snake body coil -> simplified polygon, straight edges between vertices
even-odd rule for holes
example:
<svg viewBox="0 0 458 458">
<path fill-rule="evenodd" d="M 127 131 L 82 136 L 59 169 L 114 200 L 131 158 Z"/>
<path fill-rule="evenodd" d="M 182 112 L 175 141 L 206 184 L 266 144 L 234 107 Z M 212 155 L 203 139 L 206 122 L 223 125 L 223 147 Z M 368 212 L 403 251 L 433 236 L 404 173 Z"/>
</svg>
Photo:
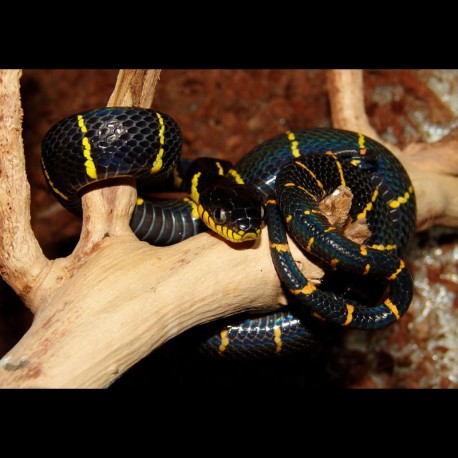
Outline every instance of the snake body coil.
<svg viewBox="0 0 458 458">
<path fill-rule="evenodd" d="M 231 241 L 251 240 L 259 236 L 264 202 L 266 206 L 272 258 L 281 279 L 296 305 L 287 310 L 233 323 L 204 344 L 206 352 L 230 355 L 277 353 L 311 344 L 315 335 L 305 323 L 312 315 L 340 325 L 365 329 L 383 327 L 398 319 L 408 308 L 412 295 L 412 279 L 401 258 L 413 234 L 415 223 L 415 198 L 409 177 L 397 159 L 382 145 L 360 134 L 334 129 L 312 129 L 286 133 L 263 143 L 248 154 L 233 168 L 224 161 L 200 160 L 190 165 L 179 161 L 182 140 L 180 128 L 170 116 L 156 111 L 136 108 L 106 108 L 73 115 L 54 125 L 45 136 L 42 147 L 42 167 L 51 191 L 66 208 L 81 216 L 81 190 L 96 181 L 133 175 L 142 189 L 162 183 L 174 174 L 176 182 L 190 193 L 189 198 L 171 200 L 159 203 L 139 198 L 131 222 L 131 227 L 140 239 L 156 244 L 176 243 L 205 229 L 204 224 Z M 331 226 L 319 208 L 319 202 L 340 186 L 349 186 L 354 196 L 350 214 L 353 220 L 366 222 L 372 234 L 361 246 L 344 237 L 342 229 Z M 321 290 L 307 280 L 296 266 L 288 247 L 286 230 L 307 253 L 329 266 L 326 270 L 339 272 L 349 277 L 348 285 L 340 292 Z M 355 294 L 355 284 L 370 284 L 371 279 L 381 283 L 389 292 L 382 298 L 377 298 L 367 307 Z M 297 303 L 304 309 L 298 312 Z"/>
<path fill-rule="evenodd" d="M 92 183 L 107 179 L 130 176 L 135 177 L 140 186 L 150 186 L 163 181 L 170 175 L 176 162 L 181 154 L 182 136 L 180 128 L 170 116 L 156 111 L 133 108 L 105 108 L 91 111 L 70 116 L 54 125 L 47 133 L 42 144 L 42 167 L 51 191 L 64 207 L 81 217 L 81 190 Z M 134 232 L 142 239 L 171 243 L 194 228 L 192 236 L 199 227 L 198 219 L 191 217 L 189 212 L 182 212 L 185 203 L 171 202 L 163 207 L 157 207 L 140 200 L 134 210 L 131 226 Z M 177 224 L 170 224 L 171 220 Z"/>
<path fill-rule="evenodd" d="M 267 198 L 267 215 L 272 257 L 282 282 L 297 300 L 316 315 L 337 324 L 360 329 L 382 328 L 397 320 L 405 313 L 412 299 L 413 285 L 410 274 L 403 260 L 399 258 L 404 252 L 413 235 L 415 224 L 415 198 L 411 182 L 403 166 L 384 146 L 360 134 L 336 129 L 321 129 L 317 128 L 287 133 L 259 146 L 240 161 L 237 167 L 246 180 L 256 186 Z M 329 269 L 353 274 L 357 278 L 371 277 L 386 283 L 390 293 L 382 302 L 370 308 L 351 298 L 336 297 L 317 288 L 302 275 L 290 253 L 286 237 L 286 227 L 288 232 L 304 250 L 327 264 Z M 340 186 L 350 187 L 354 197 L 349 213 L 353 220 L 366 222 L 372 234 L 362 245 L 353 242 L 343 235 L 342 228 L 333 227 L 319 208 L 319 202 Z M 275 162 L 277 169 L 268 166 L 269 162 Z M 271 170 L 280 170 L 272 175 Z"/>
</svg>

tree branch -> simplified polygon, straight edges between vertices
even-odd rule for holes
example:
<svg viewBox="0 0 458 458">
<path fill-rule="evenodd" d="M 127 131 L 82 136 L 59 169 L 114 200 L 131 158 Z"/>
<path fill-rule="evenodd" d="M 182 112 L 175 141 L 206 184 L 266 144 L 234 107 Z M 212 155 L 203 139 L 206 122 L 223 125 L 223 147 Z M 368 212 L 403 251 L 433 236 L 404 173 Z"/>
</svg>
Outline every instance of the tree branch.
<svg viewBox="0 0 458 458">
<path fill-rule="evenodd" d="M 34 235 L 31 227 L 30 204 L 30 188 L 26 175 L 24 154 L 22 138 L 22 110 L 20 102 L 19 81 L 22 72 L 18 70 L 0 70 L 0 119 L 1 125 L 0 136 L 0 272 L 3 278 L 14 290 L 20 297 L 26 305 L 33 309 L 34 302 L 30 295 L 31 290 L 40 282 L 41 273 L 49 267 L 50 263 L 45 257 Z"/>
<path fill-rule="evenodd" d="M 160 70 L 120 70 L 118 74 L 117 82 L 114 90 L 106 106 L 131 106 L 148 108 L 152 106 L 155 90 L 160 77 Z"/>
<path fill-rule="evenodd" d="M 361 70 L 334 70 L 328 72 L 328 90 L 330 95 L 332 124 L 336 128 L 345 129 L 360 132 L 380 142 L 385 144 L 370 124 L 366 114 L 364 102 L 363 74 Z M 390 145 L 386 145 L 392 152 L 394 148 Z"/>
</svg>

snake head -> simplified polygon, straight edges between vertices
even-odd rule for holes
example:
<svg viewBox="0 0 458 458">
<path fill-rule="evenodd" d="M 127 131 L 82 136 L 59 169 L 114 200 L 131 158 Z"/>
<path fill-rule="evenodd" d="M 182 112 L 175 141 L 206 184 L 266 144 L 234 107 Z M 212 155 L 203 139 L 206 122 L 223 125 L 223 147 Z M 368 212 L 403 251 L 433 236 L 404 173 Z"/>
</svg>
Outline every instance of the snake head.
<svg viewBox="0 0 458 458">
<path fill-rule="evenodd" d="M 240 184 L 228 186 L 224 185 L 216 184 L 205 191 L 205 193 L 201 194 L 198 209 L 199 215 L 203 222 L 211 229 L 226 239 L 232 242 L 242 242 L 254 240 L 260 236 L 264 217 L 264 209 L 261 197 L 255 189 L 247 185 Z"/>
</svg>

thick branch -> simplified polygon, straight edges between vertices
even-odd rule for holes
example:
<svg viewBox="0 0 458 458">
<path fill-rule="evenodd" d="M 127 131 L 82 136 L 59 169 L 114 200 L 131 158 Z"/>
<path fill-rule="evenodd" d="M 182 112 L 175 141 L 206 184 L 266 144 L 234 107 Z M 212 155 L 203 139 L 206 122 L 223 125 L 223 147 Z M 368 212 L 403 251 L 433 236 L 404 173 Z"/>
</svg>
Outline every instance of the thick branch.
<svg viewBox="0 0 458 458">
<path fill-rule="evenodd" d="M 0 272 L 3 278 L 16 292 L 29 307 L 34 306 L 29 294 L 32 288 L 37 284 L 40 273 L 48 266 L 49 262 L 45 257 L 34 235 L 31 227 L 30 206 L 30 188 L 26 175 L 22 136 L 22 113 L 19 82 L 21 71 L 17 70 L 0 70 L 0 77 L 0 216 Z"/>
<path fill-rule="evenodd" d="M 328 89 L 330 97 L 332 123 L 335 128 L 345 129 L 360 132 L 386 145 L 394 153 L 400 152 L 396 147 L 383 141 L 375 130 L 370 124 L 365 109 L 364 98 L 363 74 L 362 70 L 330 70 L 328 73 Z"/>
<path fill-rule="evenodd" d="M 118 76 L 116 86 L 108 102 L 107 106 L 131 106 L 148 108 L 152 106 L 155 90 L 160 77 L 160 70 L 120 70 Z"/>
<path fill-rule="evenodd" d="M 0 370 L 0 385 L 20 387 L 99 387 L 108 385 L 133 364 L 169 339 L 195 325 L 244 310 L 249 303 L 253 308 L 265 308 L 266 304 L 276 304 L 281 295 L 280 285 L 270 258 L 266 233 L 256 248 L 236 249 L 207 233 L 203 233 L 172 247 L 156 248 L 129 236 L 104 239 L 97 248 L 97 253 L 88 260 L 84 268 L 78 270 L 65 286 L 36 317 L 31 329 L 9 354 L 2 359 Z M 224 290 L 224 302 L 220 299 Z M 204 283 L 206 288 L 197 288 Z M 232 267 L 242 265 L 243 269 Z M 250 288 L 245 287 L 249 280 Z"/>
</svg>

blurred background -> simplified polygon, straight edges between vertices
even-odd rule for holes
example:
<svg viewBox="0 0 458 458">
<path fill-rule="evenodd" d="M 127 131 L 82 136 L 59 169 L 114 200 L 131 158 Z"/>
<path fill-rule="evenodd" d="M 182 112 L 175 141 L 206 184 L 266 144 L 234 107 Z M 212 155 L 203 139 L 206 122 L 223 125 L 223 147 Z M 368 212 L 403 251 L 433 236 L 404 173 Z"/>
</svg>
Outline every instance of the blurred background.
<svg viewBox="0 0 458 458">
<path fill-rule="evenodd" d="M 385 330 L 373 332 L 346 331 L 332 341 L 295 356 L 248 362 L 217 360 L 204 357 L 197 350 L 201 334 L 199 329 L 193 329 L 170 341 L 128 371 L 112 386 L 112 390 L 134 388 L 187 390 L 196 387 L 217 387 L 230 390 L 289 387 L 436 388 L 458 387 L 458 314 L 455 295 L 458 290 L 458 231 L 444 228 L 435 228 L 418 234 L 406 260 L 415 278 L 415 296 L 408 313 L 402 320 Z M 331 125 L 326 85 L 326 72 L 322 70 L 163 70 L 152 107 L 172 115 L 181 126 L 184 137 L 183 156 L 191 159 L 201 156 L 214 156 L 235 162 L 259 143 L 286 130 Z M 116 82 L 117 70 L 25 70 L 21 82 L 24 117 L 23 133 L 28 177 L 32 191 L 32 227 L 45 253 L 51 259 L 70 254 L 78 240 L 81 222 L 57 203 L 47 189 L 39 161 L 41 140 L 50 126 L 69 114 L 105 106 Z M 458 139 L 458 70 L 371 70 L 364 72 L 366 110 L 373 126 L 383 138 L 403 148 L 410 142 Z M 12 347 L 28 329 L 33 317 L 7 285 L 0 280 L 0 358 Z"/>
</svg>

